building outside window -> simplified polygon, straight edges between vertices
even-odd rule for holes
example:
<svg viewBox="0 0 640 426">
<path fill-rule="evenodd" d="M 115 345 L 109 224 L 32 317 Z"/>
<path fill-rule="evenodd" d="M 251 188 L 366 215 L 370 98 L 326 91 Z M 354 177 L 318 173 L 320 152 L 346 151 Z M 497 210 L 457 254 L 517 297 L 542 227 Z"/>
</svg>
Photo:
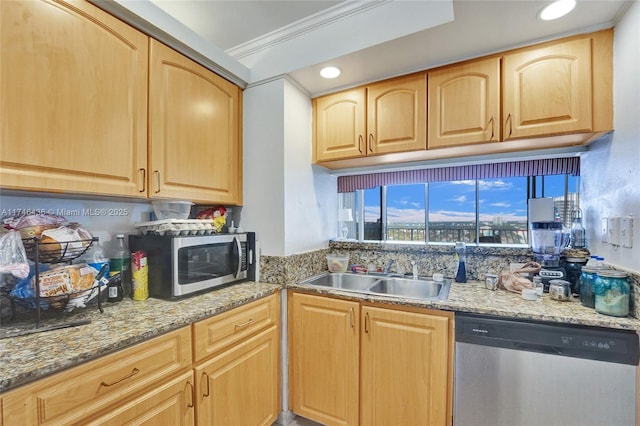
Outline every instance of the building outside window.
<svg viewBox="0 0 640 426">
<path fill-rule="evenodd" d="M 455 180 L 421 183 L 379 185 L 369 189 L 359 189 L 338 194 L 340 208 L 350 208 L 353 212 L 353 220 L 346 224 L 349 230 L 348 239 L 363 241 L 382 241 L 416 243 L 451 243 L 462 241 L 470 244 L 493 245 L 529 245 L 529 240 L 527 199 L 538 197 L 553 197 L 557 220 L 561 220 L 566 227 L 570 227 L 574 210 L 579 207 L 579 177 L 571 174 L 555 174 L 539 176 L 524 176 Z"/>
</svg>

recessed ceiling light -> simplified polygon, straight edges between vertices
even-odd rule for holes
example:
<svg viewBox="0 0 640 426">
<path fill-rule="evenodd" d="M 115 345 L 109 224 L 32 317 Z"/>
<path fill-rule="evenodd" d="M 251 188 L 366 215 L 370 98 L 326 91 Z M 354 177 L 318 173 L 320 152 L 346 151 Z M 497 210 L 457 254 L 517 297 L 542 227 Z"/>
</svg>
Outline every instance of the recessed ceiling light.
<svg viewBox="0 0 640 426">
<path fill-rule="evenodd" d="M 557 0 L 544 8 L 539 15 L 540 19 L 545 20 L 553 20 L 561 17 L 569 13 L 574 8 L 576 4 L 576 0 Z"/>
<path fill-rule="evenodd" d="M 328 66 L 321 69 L 320 74 L 323 78 L 331 79 L 335 78 L 339 76 L 341 72 L 339 68 L 332 66 Z"/>
</svg>

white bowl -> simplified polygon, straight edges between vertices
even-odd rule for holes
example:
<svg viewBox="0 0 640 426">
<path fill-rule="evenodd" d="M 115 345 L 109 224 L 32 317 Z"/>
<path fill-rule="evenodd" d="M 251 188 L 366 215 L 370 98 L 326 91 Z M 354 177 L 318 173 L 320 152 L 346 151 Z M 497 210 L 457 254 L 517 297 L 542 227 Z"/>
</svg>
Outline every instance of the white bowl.
<svg viewBox="0 0 640 426">
<path fill-rule="evenodd" d="M 189 201 L 157 200 L 152 202 L 153 207 L 157 220 L 174 219 L 188 219 L 193 203 Z"/>
</svg>

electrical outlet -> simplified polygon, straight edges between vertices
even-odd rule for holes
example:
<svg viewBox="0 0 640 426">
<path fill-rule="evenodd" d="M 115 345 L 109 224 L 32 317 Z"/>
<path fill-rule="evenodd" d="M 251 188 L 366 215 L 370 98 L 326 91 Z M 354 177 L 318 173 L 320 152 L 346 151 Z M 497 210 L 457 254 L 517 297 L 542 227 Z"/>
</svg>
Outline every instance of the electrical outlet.
<svg viewBox="0 0 640 426">
<path fill-rule="evenodd" d="M 608 243 L 609 241 L 608 220 L 608 218 L 602 218 L 601 221 L 601 239 L 602 243 Z"/>
<path fill-rule="evenodd" d="M 623 247 L 628 248 L 632 248 L 633 244 L 633 216 L 626 216 L 621 218 L 620 233 L 620 242 Z"/>
</svg>

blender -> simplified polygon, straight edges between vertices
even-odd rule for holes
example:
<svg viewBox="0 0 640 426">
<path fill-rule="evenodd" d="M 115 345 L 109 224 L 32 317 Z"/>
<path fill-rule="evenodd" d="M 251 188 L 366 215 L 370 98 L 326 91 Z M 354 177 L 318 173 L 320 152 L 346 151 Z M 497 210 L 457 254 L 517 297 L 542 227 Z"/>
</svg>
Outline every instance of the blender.
<svg viewBox="0 0 640 426">
<path fill-rule="evenodd" d="M 538 274 L 542 279 L 544 287 L 544 291 L 548 293 L 549 281 L 554 279 L 558 279 L 562 280 L 566 279 L 566 270 L 561 266 L 560 259 L 560 255 L 567 244 L 569 239 L 569 234 L 563 227 L 562 223 L 558 221 L 553 221 L 549 222 L 531 222 L 531 229 L 532 247 L 534 255 L 534 261 L 540 264 L 542 267 Z"/>
</svg>

